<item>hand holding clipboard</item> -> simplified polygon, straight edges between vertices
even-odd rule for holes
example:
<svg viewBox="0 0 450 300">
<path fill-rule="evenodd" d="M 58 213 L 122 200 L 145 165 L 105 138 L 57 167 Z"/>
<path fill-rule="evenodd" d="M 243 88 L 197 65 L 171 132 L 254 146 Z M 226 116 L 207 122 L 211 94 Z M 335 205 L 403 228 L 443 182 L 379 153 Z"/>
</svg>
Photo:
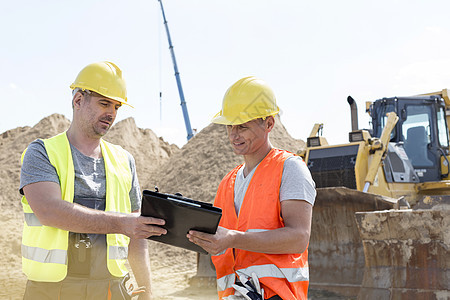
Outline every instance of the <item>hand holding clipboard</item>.
<svg viewBox="0 0 450 300">
<path fill-rule="evenodd" d="M 144 190 L 142 200 L 141 215 L 159 218 L 165 220 L 165 225 L 161 226 L 167 230 L 167 234 L 160 236 L 155 236 L 149 237 L 149 239 L 205 254 L 208 253 L 197 245 L 192 243 L 187 239 L 186 235 L 191 229 L 212 234 L 216 232 L 222 213 L 221 209 L 208 203 L 197 201 L 177 195 L 166 194 L 147 190 Z"/>
</svg>

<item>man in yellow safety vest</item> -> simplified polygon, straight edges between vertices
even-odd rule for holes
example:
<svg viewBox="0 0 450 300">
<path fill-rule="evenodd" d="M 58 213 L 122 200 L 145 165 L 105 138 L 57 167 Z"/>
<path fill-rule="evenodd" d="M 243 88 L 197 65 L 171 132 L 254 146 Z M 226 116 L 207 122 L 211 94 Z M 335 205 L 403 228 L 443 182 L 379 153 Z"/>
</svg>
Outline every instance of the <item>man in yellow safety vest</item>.
<svg viewBox="0 0 450 300">
<path fill-rule="evenodd" d="M 20 188 L 25 219 L 22 242 L 22 261 L 23 271 L 28 278 L 24 299 L 130 299 L 124 282 L 129 276 L 125 264 L 128 259 L 138 285 L 146 288 L 138 299 L 151 299 L 150 268 L 146 237 L 165 234 L 166 230 L 155 225 L 164 225 L 164 220 L 139 216 L 141 196 L 134 159 L 129 153 L 119 146 L 108 143 L 101 138 L 111 127 L 122 104 L 127 104 L 126 87 L 121 70 L 112 62 L 99 62 L 90 64 L 81 70 L 71 87 L 73 114 L 72 123 L 67 131 L 48 139 L 37 139 L 28 146 L 22 157 Z"/>
</svg>

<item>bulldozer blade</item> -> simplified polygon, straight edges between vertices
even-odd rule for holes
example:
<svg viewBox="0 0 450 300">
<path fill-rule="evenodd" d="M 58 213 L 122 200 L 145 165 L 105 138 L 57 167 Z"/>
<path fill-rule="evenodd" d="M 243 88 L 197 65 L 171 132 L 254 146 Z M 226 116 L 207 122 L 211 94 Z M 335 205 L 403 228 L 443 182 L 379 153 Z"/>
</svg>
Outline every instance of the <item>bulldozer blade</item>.
<svg viewBox="0 0 450 300">
<path fill-rule="evenodd" d="M 314 289 L 322 289 L 348 296 L 357 296 L 363 279 L 365 263 L 363 247 L 355 219 L 355 212 L 374 211 L 392 209 L 397 200 L 389 197 L 358 191 L 343 187 L 333 187 L 329 188 L 318 188 L 316 199 L 313 210 L 311 234 L 309 246 L 310 287 Z"/>
<path fill-rule="evenodd" d="M 369 212 L 356 212 L 356 219 L 362 240 L 365 253 L 366 265 L 362 286 L 357 299 L 450 299 L 450 241 L 448 234 L 448 227 L 450 223 L 450 196 L 446 195 L 428 196 L 423 198 L 413 209 Z"/>
</svg>

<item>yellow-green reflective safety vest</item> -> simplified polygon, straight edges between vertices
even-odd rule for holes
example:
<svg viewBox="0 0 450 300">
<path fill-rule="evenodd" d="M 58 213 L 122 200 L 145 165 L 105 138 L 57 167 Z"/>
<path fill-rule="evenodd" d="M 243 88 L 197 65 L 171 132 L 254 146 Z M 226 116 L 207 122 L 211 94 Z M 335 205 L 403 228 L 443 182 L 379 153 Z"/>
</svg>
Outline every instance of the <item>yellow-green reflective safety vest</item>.
<svg viewBox="0 0 450 300">
<path fill-rule="evenodd" d="M 36 217 L 24 196 L 22 202 L 25 218 L 22 241 L 22 267 L 29 280 L 48 282 L 57 282 L 63 280 L 67 274 L 67 267 L 68 231 L 52 227 L 42 225 Z M 132 175 L 127 154 L 121 147 L 101 140 L 101 149 L 106 171 L 106 212 L 131 213 L 131 206 L 129 195 L 132 183 Z M 74 194 L 74 181 L 75 175 L 70 145 L 65 132 L 43 141 L 51 164 L 56 168 L 60 182 L 62 197 L 63 201 L 73 202 Z M 121 234 L 107 234 L 107 266 L 109 271 L 113 276 L 122 277 L 128 272 L 125 265 L 128 254 L 129 237 Z"/>
</svg>

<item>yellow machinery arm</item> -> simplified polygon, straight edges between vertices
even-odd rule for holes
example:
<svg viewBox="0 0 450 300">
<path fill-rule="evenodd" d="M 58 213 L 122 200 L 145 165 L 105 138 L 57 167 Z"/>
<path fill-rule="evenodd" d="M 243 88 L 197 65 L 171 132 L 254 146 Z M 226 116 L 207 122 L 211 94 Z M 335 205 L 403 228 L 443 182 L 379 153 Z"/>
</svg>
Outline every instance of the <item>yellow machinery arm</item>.
<svg viewBox="0 0 450 300">
<path fill-rule="evenodd" d="M 365 178 L 365 183 L 364 187 L 363 192 L 367 192 L 369 188 L 373 183 L 383 156 L 387 149 L 390 138 L 391 133 L 399 119 L 395 112 L 387 113 L 388 118 L 385 126 L 383 130 L 380 138 L 381 144 L 381 149 L 376 150 L 373 156 L 371 162 L 369 166 L 368 172 Z"/>
<path fill-rule="evenodd" d="M 309 137 L 313 137 L 317 136 L 319 132 L 323 129 L 323 123 L 315 123 L 311 132 L 309 136 Z"/>
</svg>

